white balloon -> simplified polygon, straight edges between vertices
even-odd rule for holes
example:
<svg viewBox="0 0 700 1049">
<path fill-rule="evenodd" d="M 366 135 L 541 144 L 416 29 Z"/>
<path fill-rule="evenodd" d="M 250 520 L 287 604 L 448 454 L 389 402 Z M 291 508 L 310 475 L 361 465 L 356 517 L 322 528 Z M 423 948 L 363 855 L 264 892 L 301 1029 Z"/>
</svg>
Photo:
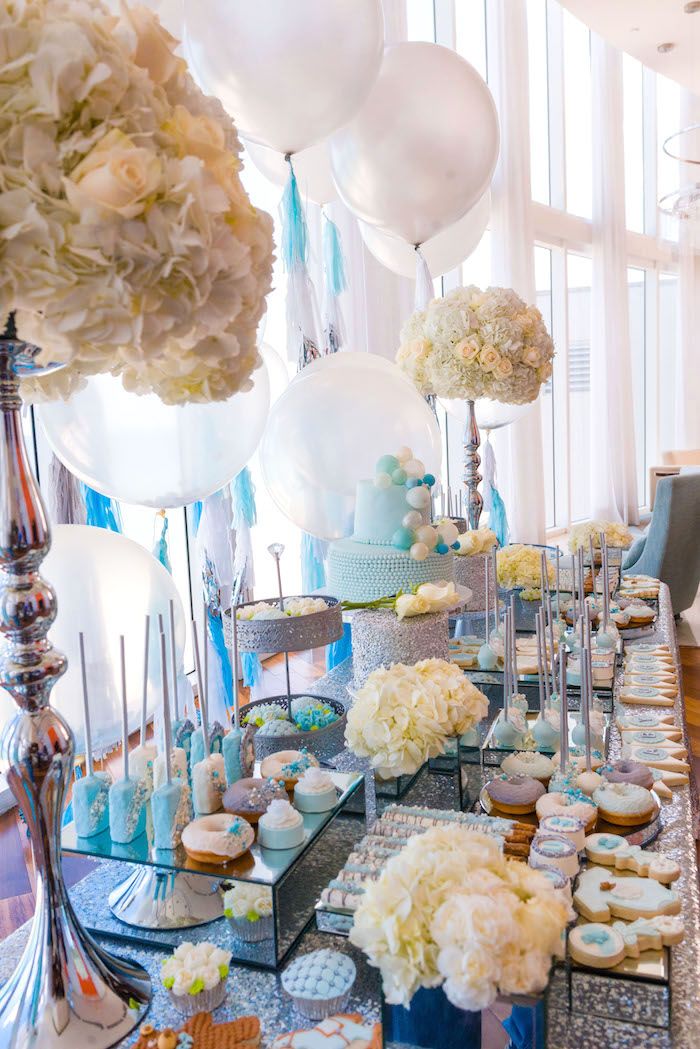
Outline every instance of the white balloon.
<svg viewBox="0 0 700 1049">
<path fill-rule="evenodd" d="M 487 227 L 490 215 L 491 197 L 488 189 L 477 204 L 455 223 L 429 239 L 420 248 L 426 260 L 431 276 L 437 277 L 455 268 L 471 255 L 479 243 Z M 378 261 L 395 273 L 414 279 L 416 275 L 416 254 L 414 245 L 376 227 L 360 221 L 359 225 L 362 238 L 367 248 Z"/>
<path fill-rule="evenodd" d="M 406 42 L 387 48 L 378 76 L 365 102 L 353 120 L 330 137 L 332 171 L 341 199 L 361 220 L 414 244 L 422 244 L 466 214 L 483 196 L 489 185 L 498 156 L 499 130 L 495 104 L 486 84 L 474 68 L 453 50 L 432 43 Z"/>
<path fill-rule="evenodd" d="M 340 351 L 334 354 L 316 359 L 311 362 L 293 378 L 293 382 L 308 377 L 319 370 L 327 371 L 329 369 L 354 369 L 359 367 L 364 369 L 387 373 L 395 377 L 398 369 L 400 375 L 404 377 L 410 386 L 415 387 L 412 380 L 404 372 L 397 368 L 394 361 L 374 353 L 363 351 Z"/>
<path fill-rule="evenodd" d="M 52 530 L 52 545 L 40 571 L 56 590 L 58 615 L 48 635 L 53 645 L 68 657 L 68 670 L 51 691 L 52 702 L 74 731 L 78 753 L 84 746 L 81 675 L 78 632 L 84 632 L 93 744 L 94 752 L 105 752 L 121 739 L 121 678 L 118 637 L 125 636 L 129 729 L 134 732 L 140 724 L 142 696 L 145 615 L 150 613 L 148 712 L 159 710 L 162 702 L 158 614 L 168 623 L 170 600 L 174 602 L 179 705 L 180 717 L 187 701 L 192 716 L 192 692 L 182 669 L 186 626 L 183 605 L 172 577 L 150 552 L 137 543 L 111 530 L 79 525 L 57 525 Z M 0 718 L 4 723 L 17 709 L 7 693 L 0 693 Z M 169 632 L 166 628 L 169 670 Z"/>
<path fill-rule="evenodd" d="M 270 389 L 270 407 L 277 401 L 290 382 L 289 370 L 285 361 L 269 343 L 263 343 L 260 347 L 260 353 L 267 371 Z"/>
<path fill-rule="evenodd" d="M 299 190 L 303 200 L 309 200 L 319 205 L 323 205 L 337 198 L 337 193 L 332 177 L 330 158 L 327 141 L 325 140 L 293 155 L 292 159 Z M 289 176 L 289 166 L 283 154 L 255 142 L 244 141 L 245 148 L 256 168 L 270 181 L 281 186 L 285 185 Z"/>
<path fill-rule="evenodd" d="M 535 402 L 522 405 L 508 404 L 488 398 L 480 398 L 475 401 L 475 412 L 478 427 L 484 430 L 495 430 L 515 422 L 529 411 Z M 467 423 L 467 402 L 459 399 L 438 398 L 438 402 L 446 411 L 463 425 Z"/>
<path fill-rule="evenodd" d="M 204 91 L 218 97 L 236 122 L 241 135 L 283 153 L 296 153 L 319 141 L 349 120 L 358 110 L 374 82 L 381 62 L 383 43 L 383 20 L 380 0 L 259 0 L 184 0 L 184 51 L 195 78 Z"/>
<path fill-rule="evenodd" d="M 38 406 L 37 413 L 53 451 L 72 473 L 97 491 L 124 502 L 157 508 L 182 506 L 207 497 L 234 478 L 254 454 L 266 423 L 270 396 L 267 371 L 264 366 L 253 373 L 253 389 L 223 402 L 168 407 L 155 395 L 138 396 L 125 391 L 120 380 L 104 374 L 89 379 L 86 387 L 66 401 L 56 401 Z"/>
<path fill-rule="evenodd" d="M 270 495 L 282 513 L 304 531 L 324 539 L 337 539 L 352 532 L 356 485 L 359 480 L 374 477 L 376 463 L 381 454 L 391 453 L 406 441 L 431 472 L 438 476 L 441 458 L 441 439 L 435 416 L 419 393 L 390 361 L 378 368 L 371 354 L 357 353 L 324 358 L 293 381 L 272 409 L 260 448 L 261 471 Z M 334 359 L 339 356 L 354 357 L 352 364 L 338 366 Z"/>
</svg>

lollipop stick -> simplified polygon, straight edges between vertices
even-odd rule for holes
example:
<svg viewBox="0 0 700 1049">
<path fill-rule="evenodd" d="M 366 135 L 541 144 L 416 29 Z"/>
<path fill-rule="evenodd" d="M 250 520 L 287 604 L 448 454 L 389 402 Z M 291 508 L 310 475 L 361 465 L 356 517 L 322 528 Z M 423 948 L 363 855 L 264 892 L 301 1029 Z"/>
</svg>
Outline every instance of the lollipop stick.
<svg viewBox="0 0 700 1049">
<path fill-rule="evenodd" d="M 517 694 L 518 688 L 518 677 L 516 647 L 516 634 L 515 597 L 511 593 L 510 604 L 511 640 L 511 651 L 510 655 L 512 668 L 512 678 L 511 680 L 513 697 Z"/>
<path fill-rule="evenodd" d="M 560 594 L 560 559 L 561 553 L 559 548 L 557 545 L 556 552 L 556 582 L 557 614 L 558 618 L 561 617 Z"/>
<path fill-rule="evenodd" d="M 170 649 L 171 663 L 171 674 L 173 697 L 173 704 L 175 720 L 179 720 L 179 709 L 177 679 L 177 659 L 176 648 L 175 625 L 174 602 L 170 599 L 169 606 Z"/>
<path fill-rule="evenodd" d="M 590 703 L 589 686 L 590 677 L 589 660 L 589 649 L 586 647 L 581 654 L 581 713 L 584 725 L 585 743 L 586 771 L 590 772 L 592 770 L 591 759 Z"/>
<path fill-rule="evenodd" d="M 504 691 L 503 696 L 504 720 L 508 721 L 508 715 L 510 688 L 510 617 L 507 608 L 504 612 L 503 626 L 504 624 Z"/>
<path fill-rule="evenodd" d="M 487 555 L 484 560 L 485 582 L 485 644 L 489 645 L 489 574 L 490 560 Z"/>
<path fill-rule="evenodd" d="M 86 775 L 93 775 L 93 763 L 91 729 L 88 692 L 84 643 L 84 634 L 80 631 L 79 640 L 83 702 L 85 741 Z"/>
<path fill-rule="evenodd" d="M 208 686 L 206 678 L 207 670 L 207 662 L 205 655 L 204 666 L 204 676 L 202 680 L 202 689 L 200 697 L 201 723 L 205 758 L 210 754 L 210 746 L 208 724 Z M 195 646 L 195 659 L 199 662 L 199 654 Z M 197 645 L 196 632 L 194 636 L 196 647 Z"/>
<path fill-rule="evenodd" d="M 126 679 L 125 656 L 125 639 L 123 635 L 120 635 L 120 655 L 121 679 L 122 732 L 123 760 L 123 774 L 126 781 L 129 777 L 129 749 L 128 726 L 127 695 Z"/>
<path fill-rule="evenodd" d="M 559 651 L 559 668 L 560 674 L 559 691 L 561 707 L 560 712 L 560 768 L 563 773 L 568 765 L 569 756 L 568 735 L 568 711 L 567 688 L 567 655 L 565 647 L 561 645 Z"/>
<path fill-rule="evenodd" d="M 500 618 L 500 606 L 498 584 L 497 555 L 497 550 L 494 545 L 491 552 L 492 561 L 491 565 L 493 577 L 494 595 L 494 630 L 498 633 Z"/>
<path fill-rule="evenodd" d="M 232 605 L 231 614 L 232 612 L 232 690 L 234 705 L 234 726 L 238 731 L 240 728 L 240 701 L 238 675 L 238 662 L 239 658 L 238 643 L 238 622 L 237 617 L 238 599 Z"/>
<path fill-rule="evenodd" d="M 538 612 L 535 619 L 536 627 L 537 653 L 538 667 L 538 682 L 540 718 L 544 719 L 545 709 L 545 697 L 543 680 L 544 676 L 543 660 L 542 655 L 542 628 L 540 613 Z"/>
<path fill-rule="evenodd" d="M 160 637 L 161 671 L 162 675 L 162 694 L 165 752 L 164 756 L 166 776 L 166 781 L 169 785 L 172 780 L 171 752 L 172 748 L 171 714 L 168 688 L 166 642 L 165 635 L 161 632 Z"/>
<path fill-rule="evenodd" d="M 149 669 L 149 645 L 150 623 L 150 615 L 147 614 L 145 618 L 144 662 L 142 701 L 140 736 L 140 744 L 143 748 L 146 742 L 147 722 L 148 685 Z"/>
<path fill-rule="evenodd" d="M 206 600 L 203 601 L 203 613 L 202 664 L 203 668 L 202 681 L 203 688 L 200 697 L 200 722 L 204 722 L 204 709 L 208 704 L 209 671 L 208 670 L 209 654 L 208 631 L 208 608 Z"/>
<path fill-rule="evenodd" d="M 198 631 L 196 620 L 192 620 L 193 649 L 197 682 L 197 690 L 201 708 L 203 694 L 204 690 Z"/>
</svg>

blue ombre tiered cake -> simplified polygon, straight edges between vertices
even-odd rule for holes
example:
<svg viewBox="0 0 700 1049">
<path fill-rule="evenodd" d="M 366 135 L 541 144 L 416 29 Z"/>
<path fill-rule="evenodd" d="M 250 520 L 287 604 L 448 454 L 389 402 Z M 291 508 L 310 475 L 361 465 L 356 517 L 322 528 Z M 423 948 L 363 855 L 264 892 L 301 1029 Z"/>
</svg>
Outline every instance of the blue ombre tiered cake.
<svg viewBox="0 0 700 1049">
<path fill-rule="evenodd" d="M 345 601 L 366 602 L 408 591 L 423 583 L 453 579 L 453 553 L 437 527 L 430 524 L 431 492 L 435 479 L 406 447 L 394 455 L 385 455 L 378 460 L 374 479 L 360 481 L 357 486 L 353 537 L 332 542 L 329 549 L 327 590 Z"/>
</svg>

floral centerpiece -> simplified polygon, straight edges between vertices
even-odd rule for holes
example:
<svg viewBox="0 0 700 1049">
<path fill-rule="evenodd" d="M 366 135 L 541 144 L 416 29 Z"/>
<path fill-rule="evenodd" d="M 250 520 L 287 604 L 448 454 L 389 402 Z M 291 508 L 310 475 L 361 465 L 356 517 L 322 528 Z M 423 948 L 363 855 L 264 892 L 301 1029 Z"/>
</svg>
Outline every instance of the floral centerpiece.
<svg viewBox="0 0 700 1049">
<path fill-rule="evenodd" d="M 312 614 L 322 611 L 326 611 L 329 607 L 328 603 L 322 598 L 318 597 L 303 596 L 284 599 L 284 608 L 280 609 L 279 604 L 263 601 L 240 607 L 237 612 L 237 619 L 243 621 L 274 619 L 281 619 Z"/>
<path fill-rule="evenodd" d="M 529 306 L 512 290 L 492 287 L 484 291 L 474 286 L 456 288 L 443 297 L 432 300 L 425 309 L 414 312 L 401 331 L 397 362 L 424 395 L 469 400 L 485 397 L 509 404 L 525 404 L 537 399 L 541 384 L 551 376 L 554 348 L 540 312 L 535 306 Z"/>
<path fill-rule="evenodd" d="M 517 860 L 505 858 L 497 842 L 490 837 L 457 826 L 431 829 L 410 839 L 406 846 L 386 864 L 378 880 L 365 882 L 363 896 L 349 938 L 380 971 L 387 1002 L 407 1006 L 419 988 L 442 988 L 450 1002 L 464 1010 L 483 1010 L 499 995 L 532 994 L 545 989 L 552 960 L 564 956 L 564 930 L 574 914 L 564 895 L 555 889 L 542 873 Z"/>
<path fill-rule="evenodd" d="M 429 759 L 443 754 L 448 738 L 466 733 L 488 713 L 488 700 L 466 677 L 456 665 L 437 659 L 427 659 L 410 666 L 399 663 L 390 667 L 374 670 L 354 696 L 354 703 L 348 712 L 345 734 L 346 745 L 358 756 L 367 757 L 380 778 L 384 779 L 413 774 Z"/>
<path fill-rule="evenodd" d="M 225 982 L 229 972 L 231 953 L 208 942 L 197 943 L 183 942 L 175 950 L 172 956 L 163 960 L 161 967 L 161 978 L 163 985 L 169 992 L 172 1001 L 179 1010 L 188 1015 L 210 1011 L 218 1007 L 225 999 Z"/>
<path fill-rule="evenodd" d="M 235 935 L 240 939 L 247 942 L 256 942 L 273 937 L 272 894 L 270 889 L 259 884 L 240 882 L 235 882 L 223 895 L 224 914 L 229 920 Z"/>
<path fill-rule="evenodd" d="M 458 539 L 459 547 L 455 552 L 457 556 L 474 556 L 488 553 L 499 544 L 496 534 L 491 529 L 484 527 L 478 529 L 470 530 L 460 535 Z"/>
<path fill-rule="evenodd" d="M 372 609 L 383 609 L 394 611 L 400 620 L 420 615 L 445 611 L 454 611 L 464 602 L 454 583 L 448 581 L 441 583 L 425 583 L 416 585 L 410 592 L 399 591 L 397 595 L 380 598 L 367 602 L 358 602 L 342 601 L 343 610 Z"/>
<path fill-rule="evenodd" d="M 513 544 L 497 551 L 497 569 L 499 586 L 504 589 L 521 589 L 523 600 L 535 600 L 541 598 L 541 550 L 536 548 L 520 544 Z M 547 574 L 550 585 L 555 583 L 555 568 L 548 559 L 547 564 Z"/>
<path fill-rule="evenodd" d="M 0 316 L 14 312 L 18 337 L 41 348 L 38 364 L 64 364 L 64 368 L 25 384 L 30 397 L 68 395 L 93 374 L 107 372 L 121 376 L 125 388 L 138 393 L 155 392 L 166 404 L 222 400 L 250 387 L 252 371 L 261 364 L 255 337 L 271 283 L 272 221 L 252 206 L 239 180 L 241 146 L 233 123 L 217 100 L 202 95 L 174 50 L 177 43 L 146 7 L 123 8 L 114 16 L 100 0 L 27 0 L 2 6 L 0 29 L 4 45 L 0 53 Z"/>
<path fill-rule="evenodd" d="M 584 553 L 588 553 L 591 539 L 595 550 L 600 550 L 600 533 L 604 533 L 606 545 L 619 549 L 627 549 L 632 543 L 634 538 L 630 530 L 624 523 L 598 520 L 594 520 L 575 525 L 569 532 L 568 545 L 570 552 L 574 553 L 582 546 Z"/>
</svg>

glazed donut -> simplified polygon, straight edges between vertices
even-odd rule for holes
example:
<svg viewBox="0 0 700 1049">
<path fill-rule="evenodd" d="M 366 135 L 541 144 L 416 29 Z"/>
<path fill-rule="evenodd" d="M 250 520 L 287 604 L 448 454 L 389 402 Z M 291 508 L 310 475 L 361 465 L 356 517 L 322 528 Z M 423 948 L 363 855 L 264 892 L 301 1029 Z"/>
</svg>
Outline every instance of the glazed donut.
<svg viewBox="0 0 700 1049">
<path fill-rule="evenodd" d="M 649 768 L 638 762 L 622 759 L 612 764 L 601 767 L 600 772 L 604 779 L 611 783 L 630 783 L 645 788 L 649 790 L 654 782 L 654 777 Z"/>
<path fill-rule="evenodd" d="M 226 813 L 216 813 L 195 819 L 186 826 L 182 833 L 182 843 L 189 857 L 197 862 L 223 865 L 247 851 L 254 840 L 254 832 L 250 825 L 244 820 Z"/>
<path fill-rule="evenodd" d="M 593 793 L 593 799 L 597 805 L 600 816 L 608 822 L 616 825 L 627 826 L 635 826 L 649 821 L 656 811 L 656 804 L 650 791 L 643 787 L 631 782 L 605 783 Z"/>
<path fill-rule="evenodd" d="M 597 820 L 598 811 L 595 802 L 579 791 L 570 791 L 566 792 L 556 792 L 545 794 L 536 801 L 536 813 L 539 819 L 554 815 L 563 815 L 576 817 L 582 821 L 588 833 L 593 829 Z"/>
<path fill-rule="evenodd" d="M 238 780 L 229 787 L 223 796 L 223 807 L 227 812 L 244 818 L 250 823 L 257 823 L 261 815 L 265 813 L 272 800 L 279 799 L 287 800 L 287 794 L 283 782 L 272 779 L 266 779 L 250 777 Z"/>
<path fill-rule="evenodd" d="M 262 777 L 271 777 L 277 780 L 283 780 L 287 788 L 292 787 L 310 766 L 319 766 L 319 761 L 304 748 L 300 750 L 283 750 L 268 756 L 261 763 L 260 769 Z"/>
<path fill-rule="evenodd" d="M 554 768 L 551 758 L 540 753 L 527 751 L 528 752 L 517 752 L 507 755 L 501 763 L 502 772 L 509 776 L 521 776 L 530 777 L 545 782 L 551 778 Z"/>
<path fill-rule="evenodd" d="M 545 788 L 539 780 L 526 776 L 507 776 L 503 775 L 492 780 L 486 785 L 486 792 L 495 806 L 501 811 L 512 814 L 523 814 L 534 811 L 537 800 L 545 793 Z"/>
</svg>

